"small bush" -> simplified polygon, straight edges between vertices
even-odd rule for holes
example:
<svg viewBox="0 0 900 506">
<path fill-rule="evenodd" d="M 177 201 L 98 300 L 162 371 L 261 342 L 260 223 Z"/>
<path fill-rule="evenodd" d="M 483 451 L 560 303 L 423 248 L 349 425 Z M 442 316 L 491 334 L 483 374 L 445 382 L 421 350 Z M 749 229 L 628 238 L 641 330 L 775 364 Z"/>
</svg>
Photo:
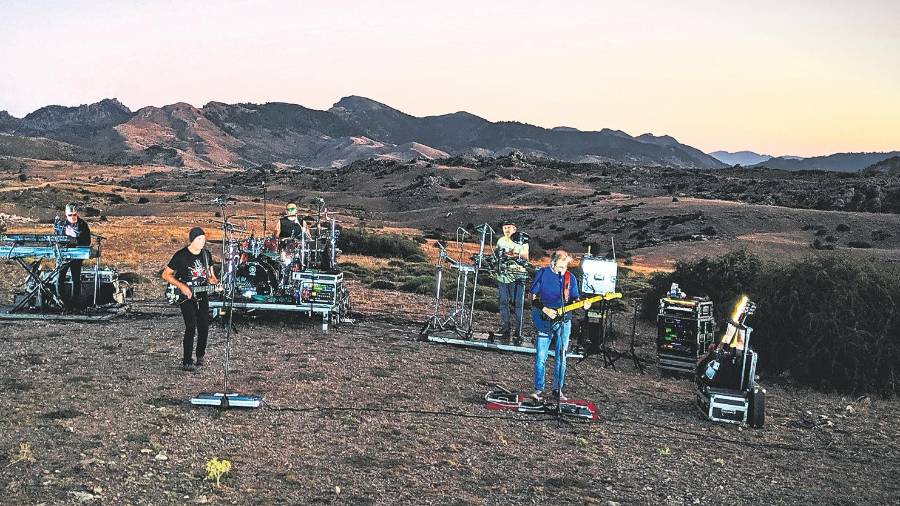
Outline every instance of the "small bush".
<svg viewBox="0 0 900 506">
<path fill-rule="evenodd" d="M 883 230 L 878 229 L 871 232 L 871 237 L 873 241 L 882 241 L 888 238 L 892 237 L 892 234 Z"/>
<path fill-rule="evenodd" d="M 392 290 L 396 289 L 396 285 L 392 282 L 384 280 L 376 280 L 369 284 L 369 288 L 377 289 Z"/>
<path fill-rule="evenodd" d="M 851 228 L 846 224 L 841 223 L 836 226 L 836 230 L 840 232 L 846 232 L 851 230 Z"/>
<path fill-rule="evenodd" d="M 476 310 L 480 310 L 495 313 L 499 312 L 499 301 L 495 298 L 493 299 L 476 299 L 474 306 Z"/>
<path fill-rule="evenodd" d="M 434 277 L 430 276 L 417 276 L 402 283 L 399 287 L 400 290 L 408 292 L 417 293 L 425 295 L 433 294 L 435 289 L 435 284 Z"/>
<path fill-rule="evenodd" d="M 865 249 L 872 248 L 871 244 L 865 241 L 849 241 L 848 246 L 852 248 L 858 248 Z"/>
<path fill-rule="evenodd" d="M 405 237 L 394 234 L 371 234 L 357 229 L 344 229 L 338 238 L 337 245 L 344 252 L 387 258 L 395 258 L 420 261 L 426 259 L 418 243 Z"/>
</svg>

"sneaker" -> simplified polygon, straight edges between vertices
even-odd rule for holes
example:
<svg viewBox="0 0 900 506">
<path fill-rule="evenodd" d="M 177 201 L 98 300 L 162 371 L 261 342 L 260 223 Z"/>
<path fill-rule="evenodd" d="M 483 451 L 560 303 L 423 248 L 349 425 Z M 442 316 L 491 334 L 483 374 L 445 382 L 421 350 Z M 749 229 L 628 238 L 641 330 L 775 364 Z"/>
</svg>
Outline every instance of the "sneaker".
<svg viewBox="0 0 900 506">
<path fill-rule="evenodd" d="M 205 362 L 204 358 L 202 357 L 198 357 L 195 362 L 195 365 L 196 369 L 199 369 L 204 366 Z"/>
<path fill-rule="evenodd" d="M 558 391 L 554 390 L 552 396 L 553 394 L 553 398 L 559 401 L 564 402 L 569 400 L 567 396 L 566 396 L 560 391 Z"/>
<path fill-rule="evenodd" d="M 191 363 L 183 363 L 182 366 L 182 370 L 185 371 L 189 371 L 191 372 L 196 371 L 196 367 Z"/>
<path fill-rule="evenodd" d="M 543 402 L 542 391 L 534 391 L 529 397 L 529 399 L 536 403 L 539 403 Z"/>
</svg>

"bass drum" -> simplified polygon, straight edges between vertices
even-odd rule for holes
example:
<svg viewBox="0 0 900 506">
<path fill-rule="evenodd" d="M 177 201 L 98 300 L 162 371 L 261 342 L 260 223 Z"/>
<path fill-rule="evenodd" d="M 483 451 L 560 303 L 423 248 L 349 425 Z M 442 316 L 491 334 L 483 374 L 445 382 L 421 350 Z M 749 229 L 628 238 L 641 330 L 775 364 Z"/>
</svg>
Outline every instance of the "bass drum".
<svg viewBox="0 0 900 506">
<path fill-rule="evenodd" d="M 235 273 L 235 297 L 251 298 L 255 295 L 273 295 L 276 287 L 278 286 L 278 275 L 277 270 L 266 258 L 259 258 L 242 263 L 237 266 Z"/>
</svg>

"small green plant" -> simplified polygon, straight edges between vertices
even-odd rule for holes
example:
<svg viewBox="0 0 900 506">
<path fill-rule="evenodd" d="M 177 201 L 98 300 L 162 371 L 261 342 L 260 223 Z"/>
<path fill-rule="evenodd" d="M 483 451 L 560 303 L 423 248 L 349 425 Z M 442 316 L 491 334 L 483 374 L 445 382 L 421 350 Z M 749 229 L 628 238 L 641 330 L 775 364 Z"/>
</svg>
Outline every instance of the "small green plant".
<svg viewBox="0 0 900 506">
<path fill-rule="evenodd" d="M 20 445 L 18 454 L 11 458 L 10 462 L 8 463 L 6 467 L 9 467 L 19 462 L 34 462 L 35 460 L 32 452 L 31 445 L 27 442 L 21 442 Z"/>
<path fill-rule="evenodd" d="M 231 470 L 232 465 L 230 461 L 226 459 L 220 460 L 216 458 L 213 458 L 206 463 L 207 478 L 209 480 L 215 480 L 215 485 L 217 488 L 221 486 L 220 481 L 221 477 L 226 474 Z"/>
</svg>

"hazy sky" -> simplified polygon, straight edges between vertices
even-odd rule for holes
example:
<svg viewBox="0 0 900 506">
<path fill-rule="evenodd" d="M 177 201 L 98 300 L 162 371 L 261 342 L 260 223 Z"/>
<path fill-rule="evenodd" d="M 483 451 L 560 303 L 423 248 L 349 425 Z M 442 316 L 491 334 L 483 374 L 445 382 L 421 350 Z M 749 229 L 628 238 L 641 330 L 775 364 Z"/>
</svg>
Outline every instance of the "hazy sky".
<svg viewBox="0 0 900 506">
<path fill-rule="evenodd" d="M 704 151 L 749 149 L 765 153 L 809 156 L 842 151 L 882 151 L 900 149 L 900 0 L 837 1 L 565 1 L 451 1 L 327 2 L 125 1 L 65 2 L 0 0 L 0 107 L 19 117 L 41 106 L 51 104 L 76 105 L 114 96 L 133 109 L 182 101 L 201 106 L 211 100 L 230 102 L 284 101 L 324 110 L 348 94 L 367 96 L 417 116 L 466 110 L 491 120 L 517 120 L 548 127 L 564 125 L 587 130 L 620 129 L 632 134 L 669 134 Z"/>
</svg>

